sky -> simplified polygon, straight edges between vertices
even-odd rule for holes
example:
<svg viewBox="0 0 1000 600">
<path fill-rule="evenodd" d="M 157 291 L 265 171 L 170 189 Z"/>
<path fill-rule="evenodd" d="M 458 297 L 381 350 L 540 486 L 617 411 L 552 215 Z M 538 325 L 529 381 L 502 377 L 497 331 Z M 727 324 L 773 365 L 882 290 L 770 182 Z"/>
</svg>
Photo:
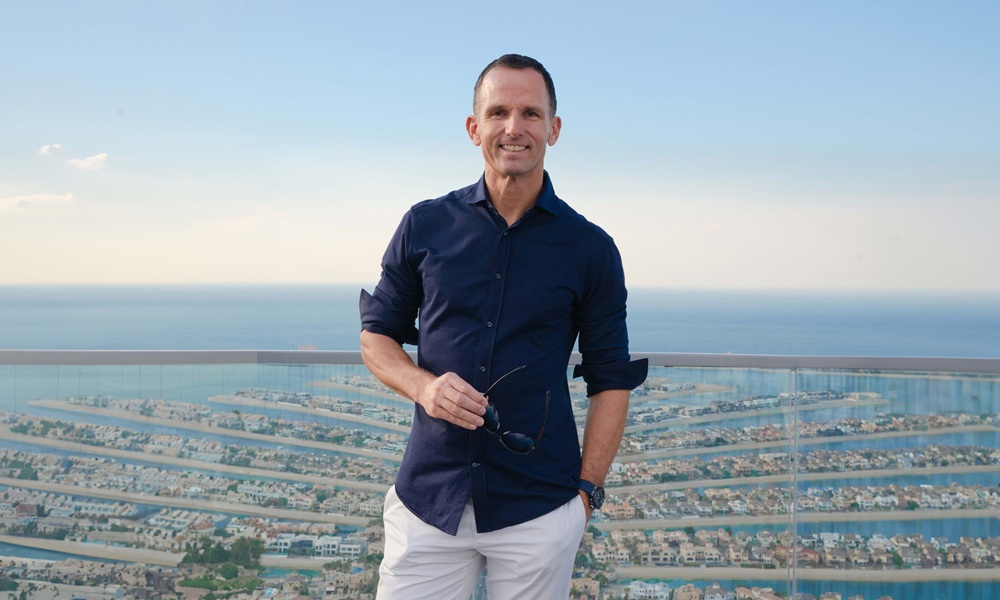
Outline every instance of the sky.
<svg viewBox="0 0 1000 600">
<path fill-rule="evenodd" d="M 538 58 L 554 76 L 563 129 L 545 161 L 558 195 L 613 236 L 623 256 L 629 286 L 662 288 L 1000 291 L 1000 3 L 993 1 L 775 2 L 680 1 L 491 3 L 447 2 L 63 2 L 0 0 L 0 284 L 376 283 L 382 251 L 407 207 L 474 182 L 482 174 L 483 158 L 465 132 L 475 78 L 489 61 L 509 51 Z"/>
</svg>

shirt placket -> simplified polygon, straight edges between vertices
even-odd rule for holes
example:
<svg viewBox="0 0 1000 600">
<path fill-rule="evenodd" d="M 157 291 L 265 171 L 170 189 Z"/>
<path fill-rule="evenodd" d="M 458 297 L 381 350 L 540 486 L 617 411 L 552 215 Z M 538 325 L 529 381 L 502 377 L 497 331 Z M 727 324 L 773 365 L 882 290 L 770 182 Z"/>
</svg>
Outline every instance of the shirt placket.
<svg viewBox="0 0 1000 600">
<path fill-rule="evenodd" d="M 476 359 L 475 388 L 485 391 L 492 382 L 491 376 L 497 333 L 497 327 L 506 283 L 509 264 L 511 233 L 514 227 L 508 227 L 503 219 L 490 207 L 491 216 L 501 229 L 497 238 L 491 263 L 488 289 L 484 304 L 483 317 L 480 327 L 479 343 Z"/>
<path fill-rule="evenodd" d="M 483 317 L 480 328 L 479 345 L 476 358 L 475 387 L 480 390 L 486 390 L 491 383 L 498 326 L 508 271 L 512 228 L 490 207 L 491 215 L 498 226 L 502 228 L 497 238 L 491 264 L 490 280 L 484 306 Z M 472 496 L 477 515 L 477 523 L 484 519 L 489 520 L 487 480 L 487 473 L 483 466 L 485 457 L 486 435 L 474 436 L 470 451 L 470 462 L 472 477 Z"/>
</svg>

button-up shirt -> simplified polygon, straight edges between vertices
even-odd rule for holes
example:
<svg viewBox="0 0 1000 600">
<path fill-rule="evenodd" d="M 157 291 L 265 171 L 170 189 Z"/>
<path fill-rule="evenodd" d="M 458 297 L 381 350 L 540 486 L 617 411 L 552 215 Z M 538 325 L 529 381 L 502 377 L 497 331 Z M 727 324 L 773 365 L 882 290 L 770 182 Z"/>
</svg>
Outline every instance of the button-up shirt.
<svg viewBox="0 0 1000 600">
<path fill-rule="evenodd" d="M 635 388 L 646 378 L 646 361 L 630 361 L 626 323 L 626 293 L 621 257 L 612 239 L 557 197 L 546 172 L 542 191 L 534 206 L 510 227 L 489 202 L 485 180 L 435 199 L 418 203 L 405 214 L 384 255 L 381 278 L 373 293 L 361 292 L 362 329 L 418 346 L 418 365 L 437 375 L 454 372 L 482 392 L 514 367 L 527 365 L 498 384 L 488 396 L 496 408 L 501 429 L 535 437 L 545 425 L 534 451 L 523 456 L 509 451 L 482 428 L 470 431 L 429 415 L 416 404 L 412 429 L 395 484 L 399 499 L 422 520 L 454 536 L 467 500 L 472 497 L 478 532 L 486 532 L 525 522 L 549 512 L 577 495 L 581 458 L 577 426 L 570 400 L 567 378 L 568 361 L 578 337 L 582 361 L 575 371 L 586 380 L 588 397 L 605 390 Z M 545 392 L 552 394 L 546 418 Z"/>
</svg>

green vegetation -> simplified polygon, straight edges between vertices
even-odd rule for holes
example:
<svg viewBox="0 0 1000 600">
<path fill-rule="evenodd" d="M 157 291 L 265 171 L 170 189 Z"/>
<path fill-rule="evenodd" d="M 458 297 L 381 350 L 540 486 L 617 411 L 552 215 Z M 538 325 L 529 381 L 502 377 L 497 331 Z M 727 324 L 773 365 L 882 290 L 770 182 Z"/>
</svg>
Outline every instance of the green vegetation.
<svg viewBox="0 0 1000 600">
<path fill-rule="evenodd" d="M 26 422 L 19 423 L 10 427 L 10 432 L 22 435 L 27 435 L 32 428 L 33 422 L 31 421 L 24 421 Z"/>
<path fill-rule="evenodd" d="M 211 590 L 209 594 L 203 598 L 208 598 L 209 596 L 216 597 L 211 592 L 222 591 L 244 591 L 251 592 L 264 583 L 262 579 L 254 576 L 238 577 L 226 580 L 219 579 L 214 575 L 210 574 L 206 574 L 196 578 L 185 578 L 180 581 L 180 586 L 197 588 Z"/>
<path fill-rule="evenodd" d="M 214 541 L 210 538 L 204 537 L 196 542 L 187 544 L 185 556 L 182 560 L 182 564 L 220 565 L 225 563 L 229 563 L 249 569 L 260 569 L 259 559 L 264 550 L 264 543 L 260 540 L 244 538 L 237 538 L 228 549 L 219 541 Z"/>
<path fill-rule="evenodd" d="M 0 591 L 16 591 L 18 588 L 18 583 L 13 580 L 5 578 L 0 578 Z"/>
<path fill-rule="evenodd" d="M 232 563 L 225 563 L 219 567 L 218 572 L 219 576 L 226 580 L 231 580 L 236 578 L 239 574 L 239 567 Z"/>
<path fill-rule="evenodd" d="M 904 561 L 901 555 L 894 549 L 892 552 L 892 559 L 893 565 L 897 568 L 902 568 L 904 564 Z"/>
<path fill-rule="evenodd" d="M 30 465 L 24 465 L 20 470 L 17 478 L 23 480 L 31 480 L 38 481 L 38 476 L 37 471 Z"/>
<path fill-rule="evenodd" d="M 64 540 L 70 535 L 70 530 L 65 528 L 61 528 L 49 531 L 39 531 L 37 521 L 32 520 L 23 524 L 9 525 L 6 531 L 9 535 L 55 540 Z"/>
</svg>

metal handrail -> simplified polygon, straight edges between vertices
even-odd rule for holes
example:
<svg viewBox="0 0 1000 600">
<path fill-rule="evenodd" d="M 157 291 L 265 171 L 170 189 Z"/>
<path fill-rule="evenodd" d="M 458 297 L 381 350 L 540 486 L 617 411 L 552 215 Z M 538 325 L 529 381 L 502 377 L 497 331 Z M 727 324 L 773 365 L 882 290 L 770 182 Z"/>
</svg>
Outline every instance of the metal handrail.
<svg viewBox="0 0 1000 600">
<path fill-rule="evenodd" d="M 360 351 L 224 350 L 0 350 L 0 365 L 181 365 L 204 364 L 299 364 L 358 365 L 363 364 Z M 860 370 L 1000 374 L 1000 358 L 909 357 L 783 355 L 676 353 L 649 353 L 637 352 L 632 354 L 632 359 L 647 358 L 651 366 L 672 367 Z M 574 352 L 570 364 L 579 363 L 580 355 Z"/>
</svg>

